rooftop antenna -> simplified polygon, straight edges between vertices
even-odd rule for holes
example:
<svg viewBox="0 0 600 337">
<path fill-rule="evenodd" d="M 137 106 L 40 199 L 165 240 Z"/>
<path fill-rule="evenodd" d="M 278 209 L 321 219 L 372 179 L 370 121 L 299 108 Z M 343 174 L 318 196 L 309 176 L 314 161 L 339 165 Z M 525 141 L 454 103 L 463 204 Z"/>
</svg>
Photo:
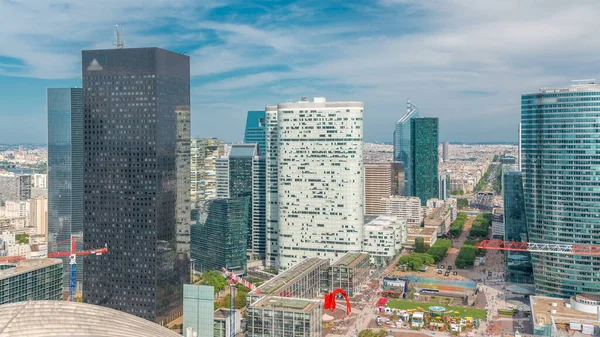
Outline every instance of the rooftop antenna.
<svg viewBox="0 0 600 337">
<path fill-rule="evenodd" d="M 122 39 L 122 32 L 118 25 L 115 25 L 115 31 L 116 39 L 114 43 L 116 49 L 123 49 L 124 47 L 124 43 Z"/>
</svg>

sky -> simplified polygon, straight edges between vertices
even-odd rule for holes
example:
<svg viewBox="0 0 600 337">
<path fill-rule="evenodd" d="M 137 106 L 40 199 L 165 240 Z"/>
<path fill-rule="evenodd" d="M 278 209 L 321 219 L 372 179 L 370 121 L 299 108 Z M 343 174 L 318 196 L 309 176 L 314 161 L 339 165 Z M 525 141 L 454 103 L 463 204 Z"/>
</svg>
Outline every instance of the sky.
<svg viewBox="0 0 600 337">
<path fill-rule="evenodd" d="M 191 57 L 192 137 L 217 137 L 232 142 L 242 141 L 246 111 L 305 97 L 324 96 L 330 101 L 364 101 L 365 141 L 391 142 L 395 122 L 405 113 L 407 98 L 419 107 L 421 116 L 440 118 L 440 141 L 477 142 L 517 141 L 517 127 L 520 116 L 520 94 L 538 91 L 541 87 L 563 87 L 571 84 L 570 80 L 595 78 L 599 71 L 600 31 L 600 1 L 528 0 L 297 0 L 239 0 L 104 0 L 98 1 L 0 0 L 0 143 L 46 143 L 46 88 L 81 86 L 81 49 L 113 48 L 115 23 L 123 27 L 125 47 L 158 47 L 185 53 Z"/>
</svg>

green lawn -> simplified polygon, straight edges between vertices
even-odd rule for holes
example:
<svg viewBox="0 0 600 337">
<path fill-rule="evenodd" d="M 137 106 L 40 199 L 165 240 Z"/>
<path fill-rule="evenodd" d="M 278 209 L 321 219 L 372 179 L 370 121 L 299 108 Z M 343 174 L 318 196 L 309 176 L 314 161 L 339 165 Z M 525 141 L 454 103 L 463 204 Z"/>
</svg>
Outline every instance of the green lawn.
<svg viewBox="0 0 600 337">
<path fill-rule="evenodd" d="M 404 309 L 402 310 L 413 309 L 417 309 L 418 306 L 426 310 L 431 306 L 440 306 L 439 304 L 423 302 L 412 302 L 396 300 L 390 300 L 387 305 L 391 308 Z M 463 317 L 470 317 L 484 319 L 488 316 L 487 315 L 486 310 L 473 308 L 469 308 L 453 306 L 448 306 L 440 305 L 446 308 L 446 310 L 451 310 L 459 312 L 459 316 Z"/>
</svg>

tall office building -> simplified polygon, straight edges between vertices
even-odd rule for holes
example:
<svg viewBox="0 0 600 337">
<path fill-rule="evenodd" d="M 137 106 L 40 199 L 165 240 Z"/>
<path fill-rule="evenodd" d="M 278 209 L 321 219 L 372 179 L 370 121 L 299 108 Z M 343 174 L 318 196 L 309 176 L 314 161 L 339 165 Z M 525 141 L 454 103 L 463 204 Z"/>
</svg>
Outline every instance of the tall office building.
<svg viewBox="0 0 600 337">
<path fill-rule="evenodd" d="M 248 144 L 250 143 L 254 143 L 258 144 L 260 153 L 258 154 L 265 157 L 266 153 L 266 113 L 263 109 L 262 111 L 248 111 L 247 116 L 244 138 L 244 143 Z"/>
<path fill-rule="evenodd" d="M 307 257 L 333 258 L 348 251 L 360 251 L 364 221 L 364 182 L 362 141 L 363 137 L 363 102 L 326 102 L 325 98 L 315 98 L 313 103 L 304 98 L 296 103 L 278 104 L 278 158 L 279 250 L 279 270 L 286 270 Z"/>
<path fill-rule="evenodd" d="M 190 227 L 191 215 L 190 198 L 191 192 L 190 188 L 191 180 L 191 170 L 190 166 L 191 160 L 191 138 L 190 134 L 191 126 L 191 118 L 189 106 L 181 106 L 176 108 L 176 147 L 177 155 L 176 159 L 177 173 L 177 189 L 176 212 L 176 228 L 177 252 L 188 253 L 190 244 Z"/>
<path fill-rule="evenodd" d="M 522 172 L 518 171 L 516 165 L 504 165 L 502 176 L 502 192 L 504 212 L 504 240 L 518 242 L 528 242 L 527 227 L 523 189 L 523 180 Z M 526 252 L 512 251 L 505 251 L 505 258 L 506 281 L 517 283 L 533 283 L 533 274 L 530 253 Z"/>
<path fill-rule="evenodd" d="M 517 156 L 518 156 L 517 160 L 518 168 L 517 168 L 520 172 L 522 169 L 522 125 L 523 124 L 519 123 L 518 130 L 518 149 Z"/>
<path fill-rule="evenodd" d="M 449 161 L 449 142 L 444 142 L 443 145 L 443 149 L 442 153 L 443 157 L 443 162 L 446 163 Z"/>
<path fill-rule="evenodd" d="M 381 199 L 393 195 L 399 195 L 403 190 L 403 185 L 405 180 L 403 163 L 399 162 L 384 162 L 380 163 L 364 163 L 365 179 L 365 215 L 381 215 Z"/>
<path fill-rule="evenodd" d="M 252 225 L 251 232 L 251 242 L 248 243 L 249 248 L 256 258 L 262 260 L 266 260 L 266 175 L 266 158 L 262 155 L 253 157 L 252 176 L 252 201 L 251 205 L 252 209 L 252 214 L 251 221 Z"/>
<path fill-rule="evenodd" d="M 405 170 L 405 191 L 399 194 L 406 195 L 411 195 L 409 191 L 412 191 L 411 182 L 412 177 L 410 171 L 412 169 L 411 134 L 411 119 L 419 117 L 419 108 L 408 100 L 407 103 L 407 112 L 401 119 L 396 122 L 393 136 L 394 156 L 394 162 L 403 162 Z"/>
<path fill-rule="evenodd" d="M 25 174 L 6 173 L 2 173 L 0 176 L 0 206 L 3 205 L 7 201 L 25 201 L 31 197 L 31 175 Z"/>
<path fill-rule="evenodd" d="M 438 118 L 413 118 L 411 121 L 411 159 L 410 180 L 411 196 L 419 197 L 423 206 L 425 206 L 428 199 L 438 197 Z"/>
<path fill-rule="evenodd" d="M 265 113 L 267 119 L 266 140 L 266 194 L 265 198 L 266 202 L 265 212 L 266 226 L 266 258 L 265 265 L 274 269 L 278 269 L 279 261 L 279 212 L 278 189 L 278 151 L 279 147 L 278 124 L 278 110 L 277 106 L 266 106 Z"/>
<path fill-rule="evenodd" d="M 438 175 L 438 198 L 442 200 L 446 200 L 450 198 L 451 196 L 451 182 L 450 173 L 448 172 L 444 172 Z"/>
<path fill-rule="evenodd" d="M 541 243 L 597 245 L 600 240 L 600 208 L 599 183 L 600 161 L 600 133 L 596 125 L 600 114 L 600 85 L 583 81 L 576 85 L 567 88 L 543 89 L 536 93 L 522 95 L 522 148 L 523 188 L 529 242 Z M 532 253 L 532 260 L 536 291 L 548 295 L 567 297 L 580 293 L 600 294 L 600 284 L 595 273 L 600 267 L 600 257 L 546 253 Z"/>
<path fill-rule="evenodd" d="M 70 251 L 71 247 L 68 241 L 73 235 L 81 245 L 83 241 L 83 144 L 84 140 L 83 109 L 83 92 L 81 88 L 49 88 L 47 92 L 48 134 L 48 235 L 49 251 Z M 64 264 L 62 270 L 64 271 L 63 286 L 65 290 L 69 288 L 69 263 L 70 259 L 67 257 L 62 259 Z M 83 257 L 77 257 L 77 288 L 81 290 L 83 275 Z M 77 247 L 83 250 L 84 246 Z"/>
<path fill-rule="evenodd" d="M 110 252 L 92 259 L 84 259 L 84 302 L 105 306 L 132 314 L 153 321 L 164 322 L 169 312 L 178 308 L 182 302 L 182 283 L 189 278 L 189 270 L 176 261 L 177 177 L 178 111 L 184 111 L 190 105 L 190 74 L 189 57 L 158 48 L 137 48 L 131 49 L 89 50 L 82 52 L 82 64 L 84 115 L 84 242 L 93 248 L 108 244 Z"/>
<path fill-rule="evenodd" d="M 185 337 L 214 337 L 214 299 L 215 295 L 213 286 L 185 284 L 183 290 L 183 322 L 182 331 Z M 189 335 L 188 331 L 193 333 Z M 192 331 L 187 330 L 192 328 Z"/>
<path fill-rule="evenodd" d="M 216 191 L 217 189 L 216 184 L 217 180 L 216 175 L 216 163 L 217 159 L 224 155 L 224 141 L 212 138 L 193 138 L 191 141 L 191 146 L 190 150 L 191 154 L 191 201 L 196 203 L 217 198 Z"/>
</svg>

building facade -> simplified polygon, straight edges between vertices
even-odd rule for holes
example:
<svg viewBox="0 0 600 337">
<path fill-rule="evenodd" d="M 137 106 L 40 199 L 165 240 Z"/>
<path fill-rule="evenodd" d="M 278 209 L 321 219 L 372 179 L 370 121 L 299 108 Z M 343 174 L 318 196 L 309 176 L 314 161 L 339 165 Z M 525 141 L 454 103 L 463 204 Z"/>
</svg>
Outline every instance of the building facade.
<svg viewBox="0 0 600 337">
<path fill-rule="evenodd" d="M 451 182 L 450 173 L 448 172 L 443 172 L 445 173 L 441 173 L 438 177 L 438 198 L 442 200 L 446 200 L 450 198 L 451 196 Z"/>
<path fill-rule="evenodd" d="M 536 93 L 522 95 L 521 102 L 523 191 L 529 242 L 543 243 L 596 245 L 600 240 L 600 175 L 600 132 L 596 126 L 600 113 L 600 84 L 582 83 L 567 88 L 543 89 Z M 600 293 L 596 270 L 600 269 L 600 257 L 546 253 L 531 253 L 536 292 L 559 297 L 568 297 L 580 293 Z"/>
<path fill-rule="evenodd" d="M 176 229 L 177 251 L 185 254 L 189 254 L 191 212 L 190 199 L 191 153 L 191 138 L 190 134 L 191 126 L 190 106 L 178 106 L 175 112 L 177 117 L 176 124 L 176 148 L 177 154 L 176 158 L 177 174 L 177 189 L 176 212 Z"/>
<path fill-rule="evenodd" d="M 422 225 L 424 216 L 421 205 L 421 201 L 418 197 L 396 196 L 389 196 L 389 197 L 381 199 L 381 214 L 394 216 L 399 220 L 406 220 L 408 227 L 417 227 Z"/>
<path fill-rule="evenodd" d="M 409 191 L 412 191 L 412 184 L 410 180 L 412 178 L 411 171 L 412 167 L 411 134 L 411 119 L 419 117 L 419 108 L 408 100 L 407 103 L 407 112 L 401 119 L 396 122 L 393 137 L 393 142 L 394 162 L 403 162 L 405 170 L 405 190 L 400 195 L 411 195 Z"/>
<path fill-rule="evenodd" d="M 449 142 L 444 142 L 443 145 L 442 158 L 444 163 L 447 163 L 449 160 Z"/>
<path fill-rule="evenodd" d="M 83 101 L 83 92 L 81 88 L 49 88 L 47 92 L 48 137 L 48 240 L 50 251 L 70 251 L 70 244 L 68 240 L 73 236 L 81 243 L 83 239 L 83 152 L 84 148 Z M 77 285 L 80 291 L 83 279 L 83 257 L 77 257 Z M 63 258 L 63 268 L 64 272 L 63 283 L 65 290 L 69 285 L 69 258 Z"/>
<path fill-rule="evenodd" d="M 368 281 L 370 274 L 370 256 L 366 253 L 360 253 L 350 252 L 345 254 L 332 264 L 329 269 L 329 286 L 331 290 L 339 288 L 345 290 L 348 295 L 352 297 L 361 290 L 361 287 Z"/>
<path fill-rule="evenodd" d="M 214 337 L 214 299 L 215 295 L 213 286 L 201 285 L 183 284 L 183 322 L 182 331 L 187 331 L 191 328 L 196 335 L 186 335 L 186 337 Z"/>
<path fill-rule="evenodd" d="M 247 115 L 244 138 L 244 143 L 249 144 L 254 143 L 258 145 L 259 149 L 259 156 L 266 156 L 266 113 L 263 109 L 262 111 L 248 111 Z"/>
<path fill-rule="evenodd" d="M 404 191 L 403 185 L 405 180 L 404 175 L 404 165 L 400 162 L 386 162 L 382 163 L 364 163 L 365 179 L 365 215 L 381 215 L 381 198 L 389 197 L 391 195 L 398 195 Z"/>
<path fill-rule="evenodd" d="M 247 313 L 247 336 L 252 337 L 275 336 L 289 336 L 322 337 L 322 322 L 323 308 L 320 300 L 267 296 L 249 306 Z"/>
<path fill-rule="evenodd" d="M 411 180 L 411 195 L 420 198 L 422 205 L 425 205 L 426 201 L 431 198 L 436 198 L 438 195 L 438 118 L 413 118 L 411 121 L 411 160 L 412 166 L 410 170 Z"/>
<path fill-rule="evenodd" d="M 361 250 L 364 206 L 363 134 L 363 102 L 326 102 L 325 98 L 315 98 L 314 103 L 304 99 L 296 103 L 287 103 L 278 105 L 278 168 L 279 242 L 279 270 L 285 270 L 307 257 L 335 258 L 338 253 Z"/>
<path fill-rule="evenodd" d="M 219 270 L 225 268 L 238 274 L 245 274 L 247 270 L 247 237 L 250 209 L 250 197 L 241 197 L 239 198 L 215 199 L 206 201 L 201 208 L 199 222 L 191 226 L 191 257 L 194 261 L 194 268 L 199 271 L 212 270 Z"/>
<path fill-rule="evenodd" d="M 251 243 L 249 243 L 249 248 L 254 256 L 258 259 L 262 260 L 266 259 L 267 244 L 266 227 L 266 157 L 262 156 L 256 156 L 253 158 L 252 173 L 252 201 L 251 205 L 252 209 L 251 222 Z"/>
<path fill-rule="evenodd" d="M 265 215 L 266 225 L 266 258 L 265 263 L 269 268 L 278 269 L 279 263 L 279 211 L 278 188 L 278 151 L 279 147 L 278 124 L 278 111 L 277 106 L 266 106 L 265 111 L 267 120 L 266 139 L 267 142 L 266 147 L 267 154 L 265 159 L 266 175 Z"/>
<path fill-rule="evenodd" d="M 14 264 L 10 263 L 0 264 L 0 305 L 10 303 L 26 301 L 53 300 L 57 301 L 61 299 L 63 287 L 63 267 L 62 260 L 58 259 L 30 259 L 20 261 Z"/>
<path fill-rule="evenodd" d="M 191 182 L 191 201 L 197 203 L 216 198 L 216 163 L 217 159 L 224 155 L 224 141 L 212 138 L 192 138 L 190 150 L 191 154 L 190 168 L 191 174 L 190 180 Z"/>
<path fill-rule="evenodd" d="M 104 306 L 126 312 L 149 320 L 163 322 L 171 310 L 180 308 L 182 301 L 182 283 L 189 278 L 189 269 L 176 261 L 177 147 L 177 110 L 190 104 L 190 68 L 188 56 L 157 48 L 132 48 L 128 49 L 88 50 L 82 51 L 82 66 L 84 115 L 83 188 L 84 212 L 84 242 L 91 247 L 100 247 L 108 244 L 111 253 L 93 258 L 84 259 L 84 302 Z"/>
<path fill-rule="evenodd" d="M 31 175 L 25 174 L 6 173 L 2 173 L 0 176 L 0 206 L 3 205 L 7 201 L 25 201 L 30 198 L 31 194 Z"/>
</svg>

